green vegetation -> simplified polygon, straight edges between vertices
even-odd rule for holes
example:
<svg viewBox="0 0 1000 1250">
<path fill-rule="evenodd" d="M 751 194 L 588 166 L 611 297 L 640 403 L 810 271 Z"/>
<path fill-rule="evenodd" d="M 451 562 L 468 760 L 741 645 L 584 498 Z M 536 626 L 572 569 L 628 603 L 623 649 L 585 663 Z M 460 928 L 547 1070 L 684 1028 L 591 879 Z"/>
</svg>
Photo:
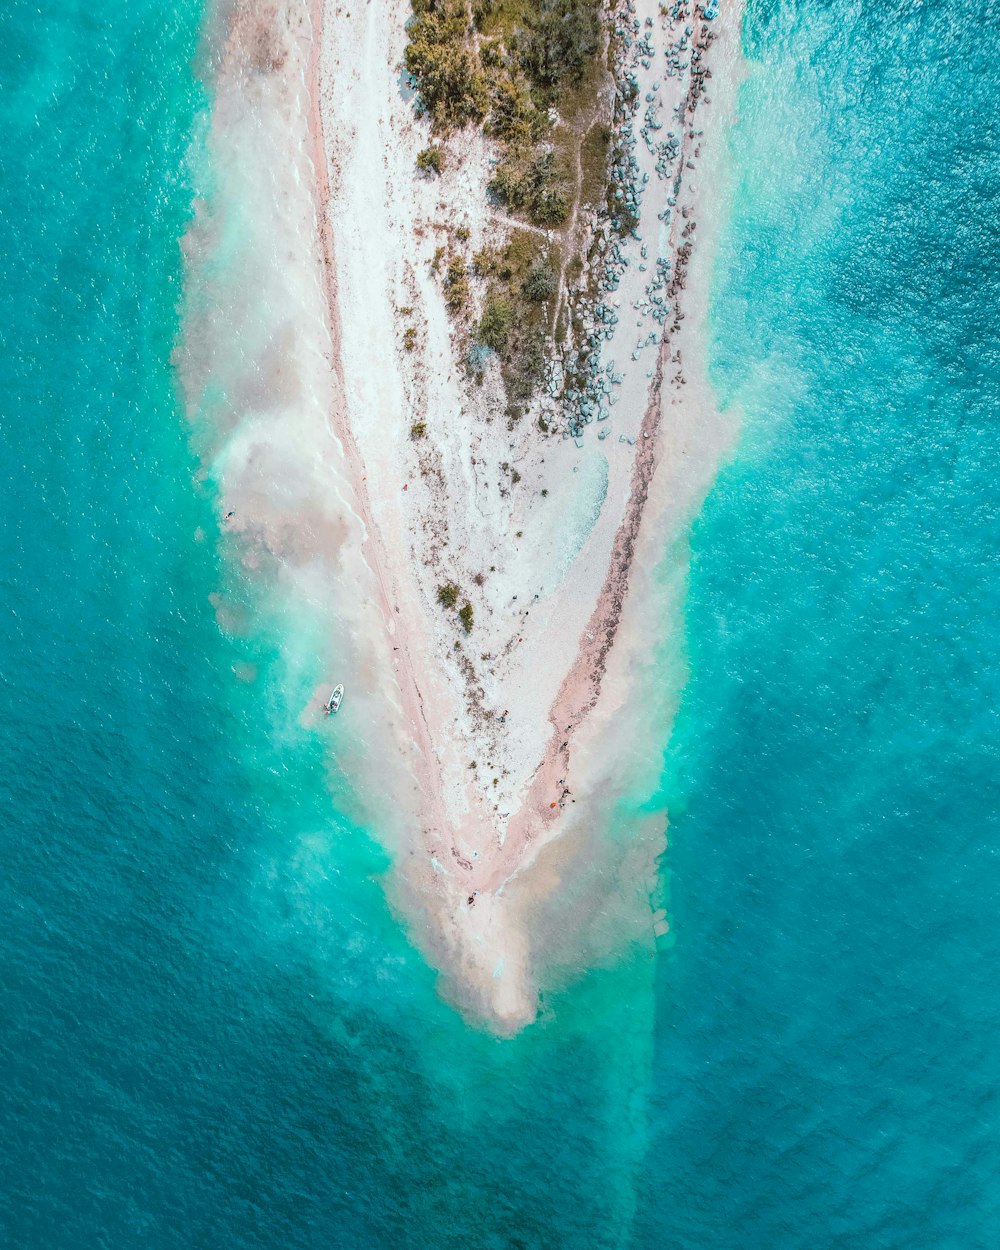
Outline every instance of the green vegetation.
<svg viewBox="0 0 1000 1250">
<path fill-rule="evenodd" d="M 534 223 L 547 228 L 559 225 L 567 216 L 566 174 L 548 143 L 552 127 L 548 109 L 571 88 L 580 87 L 601 51 L 601 0 L 476 0 L 470 13 L 465 0 L 412 0 L 413 15 L 404 62 L 417 87 L 420 111 L 430 116 L 433 128 L 440 133 L 478 123 L 503 147 L 503 156 L 490 190 L 510 211 L 526 213 Z M 428 148 L 417 157 L 419 167 L 440 173 L 438 148 Z"/>
<path fill-rule="evenodd" d="M 438 588 L 437 594 L 437 598 L 440 605 L 450 609 L 456 605 L 458 597 L 458 588 L 452 583 L 446 583 Z"/>
<path fill-rule="evenodd" d="M 526 298 L 533 302 L 546 302 L 555 294 L 557 287 L 557 278 L 554 270 L 547 260 L 539 260 L 532 265 L 522 287 L 523 292 Z"/>
<path fill-rule="evenodd" d="M 488 57 L 480 55 L 484 65 L 493 57 L 501 64 L 519 71 L 538 102 L 545 105 L 552 103 L 559 89 L 582 80 L 590 63 L 601 49 L 601 0 L 474 0 L 473 11 L 475 28 L 483 35 L 495 38 L 500 46 Z"/>
<path fill-rule="evenodd" d="M 473 254 L 473 271 L 477 277 L 493 277 L 498 275 L 503 267 L 503 253 L 492 247 L 486 247 Z"/>
<path fill-rule="evenodd" d="M 416 328 L 411 326 L 404 332 L 403 339 L 403 344 L 406 351 L 411 352 L 415 350 L 417 342 L 417 332 Z"/>
<path fill-rule="evenodd" d="M 440 175 L 443 168 L 443 157 L 441 148 L 436 145 L 423 149 L 417 154 L 416 165 L 420 171 L 428 175 Z"/>
<path fill-rule="evenodd" d="M 482 317 L 474 332 L 476 342 L 496 352 L 501 358 L 509 403 L 509 417 L 515 421 L 521 414 L 521 408 L 529 400 L 540 377 L 544 363 L 546 338 L 551 302 L 558 285 L 554 260 L 558 254 L 533 232 L 515 231 L 504 248 L 483 248 L 473 255 L 472 270 L 474 274 L 490 281 Z"/>
<path fill-rule="evenodd" d="M 449 310 L 454 313 L 463 308 L 468 298 L 469 293 L 466 261 L 460 256 L 456 255 L 451 257 L 447 266 L 445 282 L 446 300 Z"/>
<path fill-rule="evenodd" d="M 529 19 L 519 39 L 519 52 L 521 64 L 533 82 L 543 89 L 554 92 L 567 81 L 578 82 L 582 77 L 589 60 L 597 54 L 601 45 L 599 5 L 592 0 L 540 0 L 536 12 Z"/>
<path fill-rule="evenodd" d="M 446 609 L 451 609 L 455 607 L 458 601 L 459 594 L 458 587 L 453 583 L 446 583 L 438 587 L 437 596 L 439 604 Z M 471 603 L 466 599 L 457 615 L 467 636 L 472 631 L 474 614 Z M 455 649 L 459 649 L 461 645 L 457 640 L 454 645 Z M 470 767 L 476 767 L 474 762 Z"/>
<path fill-rule="evenodd" d="M 547 228 L 552 228 L 562 223 L 568 214 L 568 197 L 558 171 L 554 153 L 550 151 L 535 152 L 531 149 L 512 148 L 506 152 L 489 185 L 490 192 L 511 212 L 526 212 L 534 224 Z"/>
<path fill-rule="evenodd" d="M 514 308 L 509 299 L 499 294 L 491 294 L 488 298 L 476 332 L 478 342 L 502 355 L 506 349 L 510 332 L 514 317 Z"/>
<path fill-rule="evenodd" d="M 598 207 L 605 201 L 609 151 L 613 135 L 611 129 L 602 122 L 596 122 L 589 129 L 584 137 L 580 150 L 580 159 L 582 176 L 581 197 L 582 202 L 593 207 Z"/>
<path fill-rule="evenodd" d="M 432 130 L 440 136 L 469 125 L 481 126 L 501 149 L 488 192 L 498 208 L 546 231 L 555 231 L 569 219 L 578 187 L 580 202 L 596 207 L 605 204 L 610 141 L 600 102 L 603 66 L 602 0 L 413 0 L 404 62 L 417 90 L 419 112 L 430 119 Z M 472 332 L 476 342 L 500 356 L 512 421 L 518 419 L 540 380 L 550 333 L 561 336 L 554 322 L 562 268 L 580 274 L 579 258 L 563 255 L 564 242 L 527 230 L 515 231 L 505 249 L 485 248 L 468 258 L 439 246 L 430 268 L 439 274 L 448 255 L 443 290 L 450 310 L 456 314 L 470 306 L 470 276 L 488 282 L 483 314 Z M 440 172 L 438 145 L 421 151 L 417 164 L 424 173 Z M 468 242 L 468 230 L 460 227 L 453 232 L 451 247 Z M 470 356 L 470 375 L 482 379 L 482 362 Z"/>
<path fill-rule="evenodd" d="M 464 0 L 412 0 L 414 18 L 409 27 L 409 39 L 404 58 L 405 69 L 416 79 L 421 111 L 429 114 L 436 130 L 448 130 L 483 120 L 489 106 L 489 93 L 486 79 L 469 39 L 468 13 Z"/>
<path fill-rule="evenodd" d="M 410 438 L 414 440 L 425 438 L 427 431 L 427 427 L 425 422 L 421 421 L 417 421 L 412 424 L 410 430 Z"/>
<path fill-rule="evenodd" d="M 505 142 L 531 142 L 547 129 L 545 111 L 565 85 L 579 83 L 601 47 L 600 0 L 476 0 L 471 13 L 465 0 L 412 0 L 413 17 L 403 64 L 416 83 L 420 110 L 429 116 L 436 131 L 444 131 L 485 121 L 491 134 Z"/>
</svg>

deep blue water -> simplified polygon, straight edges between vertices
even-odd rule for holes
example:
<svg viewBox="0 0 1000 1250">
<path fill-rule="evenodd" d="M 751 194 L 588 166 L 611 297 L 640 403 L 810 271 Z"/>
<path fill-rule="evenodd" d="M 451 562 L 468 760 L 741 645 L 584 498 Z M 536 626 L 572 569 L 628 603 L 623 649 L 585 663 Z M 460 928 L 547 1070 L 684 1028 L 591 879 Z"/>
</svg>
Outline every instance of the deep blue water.
<svg viewBox="0 0 1000 1250">
<path fill-rule="evenodd" d="M 741 407 L 745 436 L 695 526 L 686 631 L 691 677 L 665 761 L 672 820 L 666 864 L 675 941 L 654 967 L 632 954 L 547 999 L 542 1020 L 514 1042 L 497 1042 L 454 1016 L 384 903 L 376 844 L 331 811 L 320 747 L 283 715 L 274 643 L 263 627 L 240 639 L 220 634 L 208 596 L 219 586 L 212 501 L 199 491 L 170 369 L 189 190 L 185 159 L 205 103 L 194 76 L 201 6 L 195 1 L 34 5 L 10 0 L 0 43 L 0 378 L 3 632 L 0 636 L 0 1089 L 0 1245 L 32 1250 L 69 1248 L 610 1247 L 681 1250 L 975 1250 L 1000 1245 L 1000 906 L 996 715 L 1000 637 L 998 497 L 998 64 L 1000 13 L 994 5 L 751 3 L 744 38 L 753 66 L 732 140 L 736 189 L 714 292 L 714 376 L 723 402 Z M 232 676 L 243 661 L 262 670 L 256 689 Z"/>
</svg>

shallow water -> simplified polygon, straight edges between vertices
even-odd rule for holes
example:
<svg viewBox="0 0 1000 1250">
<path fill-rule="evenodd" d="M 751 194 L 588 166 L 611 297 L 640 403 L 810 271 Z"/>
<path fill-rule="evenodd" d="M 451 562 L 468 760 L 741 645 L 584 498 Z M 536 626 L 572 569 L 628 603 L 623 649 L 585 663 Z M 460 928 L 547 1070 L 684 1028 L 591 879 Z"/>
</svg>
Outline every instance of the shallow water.
<svg viewBox="0 0 1000 1250">
<path fill-rule="evenodd" d="M 722 400 L 743 410 L 745 437 L 695 525 L 685 641 L 691 676 L 664 766 L 672 819 L 665 870 L 674 939 L 656 962 L 635 951 L 545 996 L 540 1022 L 510 1043 L 470 1028 L 436 997 L 434 980 L 383 901 L 384 856 L 368 833 L 331 809 L 323 744 L 299 725 L 278 623 L 248 600 L 240 634 L 221 634 L 209 596 L 233 582 L 216 557 L 215 501 L 199 487 L 169 364 L 192 179 L 187 158 L 205 103 L 193 75 L 199 5 L 105 4 L 8 5 L 0 54 L 3 433 L 2 829 L 2 1241 L 16 1247 L 273 1247 L 358 1246 L 775 1248 L 994 1246 L 1000 1238 L 997 1112 L 997 649 L 997 256 L 997 9 L 936 11 L 927 5 L 751 5 L 744 37 L 753 64 L 731 145 L 738 189 L 716 277 L 714 379 Z M 676 673 L 676 640 L 662 639 L 663 672 Z"/>
</svg>

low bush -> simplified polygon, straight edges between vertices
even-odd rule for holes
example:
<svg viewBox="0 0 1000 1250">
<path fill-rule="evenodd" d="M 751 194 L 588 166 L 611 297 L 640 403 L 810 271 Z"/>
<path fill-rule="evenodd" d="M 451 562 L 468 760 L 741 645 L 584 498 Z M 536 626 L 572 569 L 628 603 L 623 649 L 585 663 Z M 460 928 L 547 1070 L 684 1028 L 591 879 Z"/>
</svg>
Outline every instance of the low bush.
<svg viewBox="0 0 1000 1250">
<path fill-rule="evenodd" d="M 437 598 L 440 605 L 446 608 L 453 608 L 457 602 L 458 596 L 458 588 L 452 583 L 446 583 L 438 588 L 437 594 Z"/>
<path fill-rule="evenodd" d="M 458 614 L 465 633 L 470 634 L 473 628 L 474 616 L 474 611 L 470 602 L 466 601 L 463 605 Z"/>
<path fill-rule="evenodd" d="M 467 45 L 468 17 L 464 0 L 413 0 L 414 18 L 408 29 L 408 42 L 404 57 L 405 68 L 415 81 L 422 111 L 430 115 L 434 129 L 443 131 L 458 128 L 483 119 L 489 105 L 489 95 L 486 80 L 474 51 Z"/>
<path fill-rule="evenodd" d="M 462 256 L 453 256 L 448 263 L 445 280 L 446 300 L 449 309 L 453 312 L 457 312 L 465 305 L 469 293 L 466 264 Z"/>
<path fill-rule="evenodd" d="M 568 216 L 568 203 L 556 166 L 554 154 L 550 151 L 534 153 L 508 153 L 497 169 L 489 185 L 490 193 L 511 212 L 526 211 L 534 223 L 547 228 L 559 225 Z"/>
<path fill-rule="evenodd" d="M 476 331 L 478 341 L 498 354 L 503 354 L 506 348 L 514 317 L 514 309 L 510 300 L 503 295 L 492 294 L 487 298 L 484 310 Z"/>
<path fill-rule="evenodd" d="M 495 247 L 487 246 L 473 253 L 472 267 L 474 274 L 479 277 L 490 277 L 497 276 L 501 262 L 501 255 Z"/>
<path fill-rule="evenodd" d="M 555 293 L 557 285 L 556 274 L 552 266 L 546 260 L 540 260 L 534 263 L 529 271 L 522 288 L 524 296 L 531 301 L 540 303 L 548 301 Z"/>
<path fill-rule="evenodd" d="M 560 189 L 545 189 L 534 200 L 531 207 L 531 213 L 532 219 L 536 224 L 545 228 L 553 228 L 563 223 L 569 214 L 569 205 L 565 193 Z"/>
<path fill-rule="evenodd" d="M 601 43 L 600 0 L 538 0 L 537 13 L 529 18 L 517 41 L 520 62 L 525 71 L 536 85 L 550 95 L 566 83 L 578 82 L 582 78 L 588 62 L 598 53 Z"/>
<path fill-rule="evenodd" d="M 487 124 L 488 133 L 501 142 L 513 146 L 527 146 L 534 142 L 544 128 L 545 118 L 535 108 L 528 94 L 509 78 L 499 78 L 492 84 L 490 113 Z"/>
<path fill-rule="evenodd" d="M 440 147 L 434 146 L 420 150 L 416 158 L 417 168 L 423 173 L 429 175 L 440 175 L 443 167 L 443 157 Z"/>
</svg>

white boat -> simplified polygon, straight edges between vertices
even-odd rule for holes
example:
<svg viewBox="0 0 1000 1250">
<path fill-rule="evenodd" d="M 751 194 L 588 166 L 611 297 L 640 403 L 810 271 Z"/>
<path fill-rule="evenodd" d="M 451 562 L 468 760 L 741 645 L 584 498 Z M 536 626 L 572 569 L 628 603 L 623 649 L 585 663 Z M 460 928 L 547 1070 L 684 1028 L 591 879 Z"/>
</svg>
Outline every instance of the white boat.
<svg viewBox="0 0 1000 1250">
<path fill-rule="evenodd" d="M 338 684 L 334 688 L 329 699 L 325 705 L 327 716 L 337 712 L 341 704 L 344 694 L 344 685 Z"/>
</svg>

